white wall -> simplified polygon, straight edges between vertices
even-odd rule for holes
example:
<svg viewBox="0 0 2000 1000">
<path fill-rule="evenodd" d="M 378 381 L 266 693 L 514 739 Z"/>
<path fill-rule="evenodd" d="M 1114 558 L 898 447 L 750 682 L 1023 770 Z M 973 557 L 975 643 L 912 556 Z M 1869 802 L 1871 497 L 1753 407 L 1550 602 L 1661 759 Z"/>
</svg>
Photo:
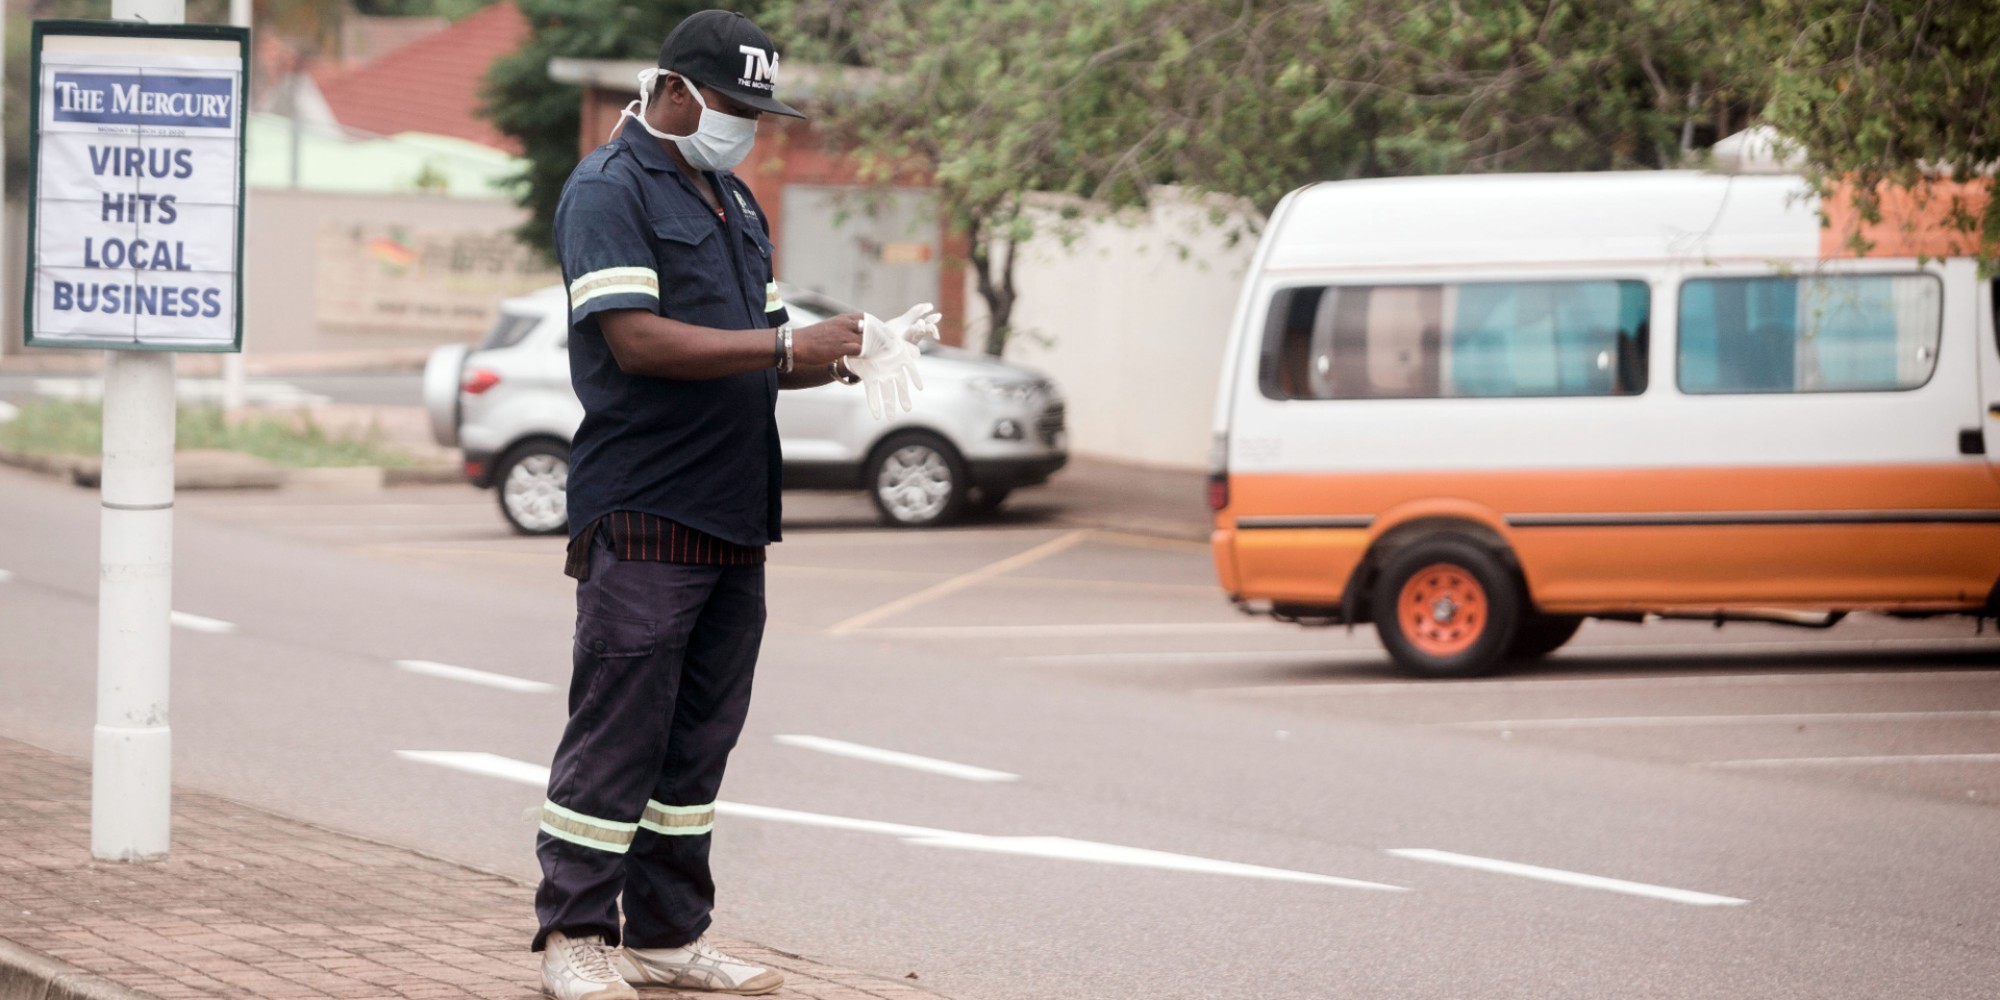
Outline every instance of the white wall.
<svg viewBox="0 0 2000 1000">
<path fill-rule="evenodd" d="M 1072 224 L 1075 237 L 1068 246 L 1046 229 L 1024 248 L 1014 274 L 1018 296 L 1006 358 L 1042 370 L 1056 379 L 1067 398 L 1070 450 L 1080 455 L 1162 467 L 1205 467 L 1218 373 L 1239 288 L 1255 248 L 1255 225 L 1263 220 L 1230 202 L 1197 199 L 1163 188 L 1151 210 Z M 968 268 L 967 293 L 968 347 L 978 347 L 987 328 L 987 312 Z M 1065 202 L 1047 198 L 1036 204 L 1042 220 L 1054 220 Z M 1224 214 L 1220 225 L 1210 220 L 1212 211 Z M 1227 236 L 1232 230 L 1242 235 L 1232 246 Z"/>
</svg>

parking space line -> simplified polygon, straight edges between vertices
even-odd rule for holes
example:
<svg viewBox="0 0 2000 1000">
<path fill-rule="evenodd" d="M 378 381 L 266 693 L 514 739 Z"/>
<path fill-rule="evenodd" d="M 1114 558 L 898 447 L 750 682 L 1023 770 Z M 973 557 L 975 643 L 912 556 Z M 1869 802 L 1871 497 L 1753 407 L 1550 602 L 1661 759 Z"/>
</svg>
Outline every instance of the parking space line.
<svg viewBox="0 0 2000 1000">
<path fill-rule="evenodd" d="M 1289 698 L 1304 694 L 1376 694 L 1509 691 L 1527 690 L 1559 692 L 1665 687 L 1776 686 L 1801 682 L 1814 684 L 1912 682 L 1929 683 L 1963 681 L 1990 683 L 2000 680 L 2000 671 L 1969 670 L 1961 671 L 1908 671 L 1852 673 L 1780 673 L 1681 675 L 1633 677 L 1513 679 L 1509 680 L 1469 679 L 1442 686 L 1434 681 L 1345 683 L 1337 682 L 1262 685 L 1199 689 L 1193 693 L 1223 697 L 1262 697 Z"/>
<path fill-rule="evenodd" d="M 787 734 L 772 737 L 776 743 L 843 757 L 949 776 L 971 781 L 992 782 L 1016 781 L 1020 777 L 1016 774 L 816 736 Z"/>
<path fill-rule="evenodd" d="M 522 693 L 540 693 L 552 690 L 554 685 L 545 682 L 537 681 L 426 660 L 398 660 L 394 663 L 401 669 L 411 673 L 469 683 Z"/>
<path fill-rule="evenodd" d="M 1431 849 L 1390 849 L 1386 853 L 1412 860 L 1430 862 L 1584 888 L 1595 889 L 1700 906 L 1731 906 L 1747 904 L 1749 900 L 1655 885 Z"/>
<path fill-rule="evenodd" d="M 1135 636 L 1228 635 L 1256 631 L 1268 632 L 1286 627 L 1278 624 L 1228 622 L 1196 623 L 1151 623 L 927 626 L 883 627 L 868 629 L 870 636 L 905 638 L 1053 638 Z"/>
<path fill-rule="evenodd" d="M 237 631 L 238 626 L 232 623 L 178 611 L 170 611 L 170 625 L 194 631 L 212 634 L 230 634 Z"/>
<path fill-rule="evenodd" d="M 2000 720 L 2000 711 L 1906 711 L 1901 712 L 1804 713 L 1794 714 L 1731 714 L 1687 716 L 1626 716 L 1468 721 L 1433 724 L 1435 728 L 1474 730 L 1628 728 L 1746 725 L 1786 725 L 1934 721 L 1979 721 Z"/>
<path fill-rule="evenodd" d="M 403 759 L 544 788 L 548 785 L 549 768 L 485 752 L 397 750 L 396 756 Z"/>
<path fill-rule="evenodd" d="M 8 570 L 0 569 L 0 583 L 10 582 L 14 577 L 14 573 Z"/>
<path fill-rule="evenodd" d="M 1036 857 L 1293 882 L 1376 891 L 1407 892 L 1407 887 L 1111 844 L 1045 836 L 994 836 L 725 801 L 714 803 L 719 815 L 893 836 L 913 845 L 981 851 Z M 396 751 L 397 757 L 543 788 L 547 788 L 549 768 L 484 752 L 424 751 Z"/>
<path fill-rule="evenodd" d="M 1074 547 L 1090 537 L 1089 530 L 1076 530 L 1022 552 L 944 581 L 914 593 L 853 616 L 828 628 L 826 633 L 833 636 L 846 635 L 939 598 L 968 588 Z"/>
<path fill-rule="evenodd" d="M 1383 662 L 1388 654 L 1379 650 L 1216 650 L 1211 651 L 1137 652 L 1040 654 L 999 657 L 1002 662 L 1078 663 L 1179 662 L 1234 662 L 1274 660 L 1312 662 Z"/>
<path fill-rule="evenodd" d="M 1966 753 L 1962 754 L 1931 754 L 1835 757 L 1742 759 L 1701 762 L 1700 766 L 1733 769 L 1775 768 L 1801 766 L 1859 766 L 1950 763 L 2000 763 L 2000 753 Z"/>
</svg>

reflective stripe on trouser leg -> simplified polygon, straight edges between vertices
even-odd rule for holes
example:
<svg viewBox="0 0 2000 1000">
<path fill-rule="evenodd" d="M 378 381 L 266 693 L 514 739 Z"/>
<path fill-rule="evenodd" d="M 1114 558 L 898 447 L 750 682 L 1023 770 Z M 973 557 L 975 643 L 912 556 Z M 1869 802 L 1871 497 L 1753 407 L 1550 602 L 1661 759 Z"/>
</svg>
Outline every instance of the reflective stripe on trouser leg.
<svg viewBox="0 0 2000 1000">
<path fill-rule="evenodd" d="M 570 843 L 614 854 L 623 854 L 628 851 L 639 824 L 614 821 L 593 817 L 564 808 L 551 800 L 545 802 L 541 816 L 540 829 L 545 833 Z"/>
<path fill-rule="evenodd" d="M 719 797 L 727 759 L 740 734 L 750 704 L 752 681 L 764 624 L 764 566 L 724 567 L 713 593 L 690 637 L 674 709 L 668 751 L 627 859 L 623 901 L 626 943 L 636 947 L 676 947 L 692 941 L 707 929 L 716 894 L 709 867 L 713 802 Z"/>
<path fill-rule="evenodd" d="M 535 849 L 544 875 L 535 895 L 539 926 L 535 947 L 554 929 L 572 936 L 598 934 L 614 944 L 620 939 L 619 900 L 637 836 L 653 837 L 639 828 L 648 800 L 676 801 L 656 794 L 658 776 L 669 755 L 671 722 L 691 636 L 715 586 L 716 568 L 617 560 L 602 541 L 593 541 L 589 578 L 577 585 L 578 616 L 569 702 L 570 717 L 555 756 Z"/>
<path fill-rule="evenodd" d="M 649 800 L 645 812 L 637 826 L 664 836 L 687 836 L 711 833 L 715 816 L 715 802 L 698 806 L 672 806 Z"/>
</svg>

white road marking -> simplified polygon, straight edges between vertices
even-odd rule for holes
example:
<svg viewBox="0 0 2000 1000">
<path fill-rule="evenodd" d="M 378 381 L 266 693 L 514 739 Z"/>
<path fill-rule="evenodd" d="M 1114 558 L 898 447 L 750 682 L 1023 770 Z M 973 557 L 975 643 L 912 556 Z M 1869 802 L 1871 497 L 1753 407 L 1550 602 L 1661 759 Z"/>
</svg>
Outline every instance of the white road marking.
<svg viewBox="0 0 2000 1000">
<path fill-rule="evenodd" d="M 1425 861 L 1585 888 L 1596 889 L 1699 906 L 1730 906 L 1747 904 L 1748 900 L 1505 861 L 1430 849 L 1390 849 L 1387 853 L 1412 860 Z"/>
<path fill-rule="evenodd" d="M 543 788 L 547 787 L 549 772 L 547 767 L 483 752 L 431 751 L 397 750 L 396 755 L 403 759 L 440 766 L 483 776 L 498 778 Z"/>
<path fill-rule="evenodd" d="M 170 625 L 194 631 L 215 634 L 229 634 L 237 631 L 238 626 L 232 623 L 178 611 L 170 611 Z"/>
<path fill-rule="evenodd" d="M 1954 763 L 2000 763 L 2000 753 L 1966 753 L 1962 754 L 1931 754 L 1839 757 L 1742 759 L 1702 762 L 1702 766 L 1733 769 L 1768 768 L 1803 766 L 1849 766 Z"/>
<path fill-rule="evenodd" d="M 853 616 L 830 627 L 826 633 L 836 636 L 845 635 L 907 611 L 937 598 L 969 588 L 1073 547 L 1089 538 L 1091 534 L 1087 529 L 1071 532 L 1022 552 L 944 581 L 914 593 Z"/>
<path fill-rule="evenodd" d="M 1343 878 L 1058 837 L 987 836 L 926 827 L 723 801 L 715 803 L 718 814 L 743 818 L 893 836 L 913 845 L 984 851 L 1063 860 L 1075 860 L 1380 891 L 1403 892 L 1407 887 Z M 549 768 L 486 753 L 439 751 L 396 751 L 399 757 L 546 788 Z"/>
<path fill-rule="evenodd" d="M 1968 681 L 1990 683 L 2000 679 L 2000 672 L 1980 670 L 1958 671 L 1912 671 L 1849 673 L 1790 673 L 1497 680 L 1473 679 L 1453 682 L 1448 688 L 1431 681 L 1360 683 L 1325 682 L 1198 689 L 1193 693 L 1221 697 L 1263 697 L 1288 698 L 1304 694 L 1331 694 L 1470 693 L 1505 690 L 1589 691 L 1663 687 L 1774 686 L 1802 682 L 1811 684 Z"/>
<path fill-rule="evenodd" d="M 541 693 L 554 689 L 552 684 L 426 660 L 397 660 L 395 665 L 406 671 L 423 675 L 459 681 L 522 693 Z"/>
<path fill-rule="evenodd" d="M 1786 725 L 1934 721 L 1979 721 L 2000 720 L 2000 711 L 1911 711 L 1907 712 L 1887 712 L 1707 715 L 1703 716 L 1627 716 L 1471 721 L 1435 724 L 1435 728 L 1482 730 L 1632 728 L 1743 725 Z"/>
<path fill-rule="evenodd" d="M 773 738 L 777 743 L 855 759 L 933 773 L 974 781 L 997 782 L 1018 780 L 1019 775 L 980 767 L 810 735 L 778 735 Z"/>
<path fill-rule="evenodd" d="M 14 573 L 8 570 L 0 569 L 0 583 L 10 582 L 14 577 Z"/>
<path fill-rule="evenodd" d="M 962 639 L 1004 638 L 1056 638 L 1134 636 L 1231 635 L 1254 631 L 1271 632 L 1290 627 L 1273 622 L 1163 622 L 1157 623 L 925 626 L 868 628 L 868 635 L 895 638 L 939 638 Z"/>
<path fill-rule="evenodd" d="M 1001 657 L 1002 662 L 1079 663 L 1215 662 L 1228 663 L 1255 661 L 1347 662 L 1352 661 L 1380 662 L 1387 660 L 1387 654 L 1379 650 L 1216 650 L 1210 651 L 1138 652 L 1038 654 Z"/>
</svg>

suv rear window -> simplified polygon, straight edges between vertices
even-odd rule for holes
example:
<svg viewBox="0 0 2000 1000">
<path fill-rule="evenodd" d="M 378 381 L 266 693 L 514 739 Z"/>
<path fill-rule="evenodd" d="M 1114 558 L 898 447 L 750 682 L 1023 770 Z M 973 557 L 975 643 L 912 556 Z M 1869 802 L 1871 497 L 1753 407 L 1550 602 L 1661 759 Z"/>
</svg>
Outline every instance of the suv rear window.
<svg viewBox="0 0 2000 1000">
<path fill-rule="evenodd" d="M 493 326 L 477 346 L 476 350 L 487 350 L 510 347 L 520 342 L 539 323 L 540 317 L 532 314 L 518 314 L 502 311 Z"/>
</svg>

